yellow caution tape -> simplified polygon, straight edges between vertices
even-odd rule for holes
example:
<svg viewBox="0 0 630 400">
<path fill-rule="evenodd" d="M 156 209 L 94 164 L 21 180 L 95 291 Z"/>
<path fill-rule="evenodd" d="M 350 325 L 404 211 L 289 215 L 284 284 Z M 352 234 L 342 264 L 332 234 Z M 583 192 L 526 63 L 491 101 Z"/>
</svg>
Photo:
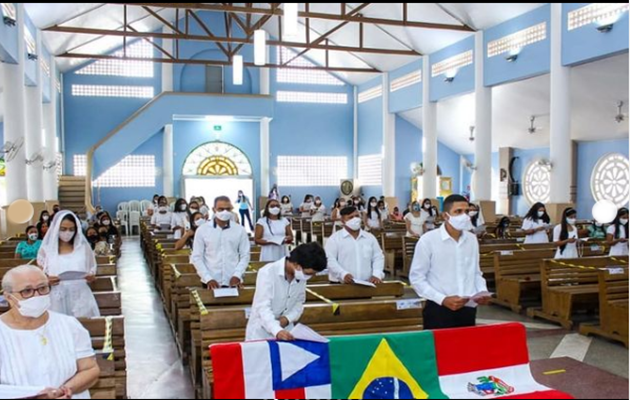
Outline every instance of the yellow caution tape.
<svg viewBox="0 0 630 400">
<path fill-rule="evenodd" d="M 105 337 L 104 344 L 102 349 L 103 353 L 109 353 L 109 356 L 107 358 L 108 361 L 114 361 L 113 337 L 112 336 L 113 332 L 113 328 L 112 317 L 105 317 Z"/>
<path fill-rule="evenodd" d="M 319 294 L 308 288 L 306 288 L 306 291 L 310 294 L 314 296 L 324 302 L 330 305 L 331 305 L 333 314 L 335 315 L 339 315 L 340 308 L 339 304 L 332 301 Z"/>
<path fill-rule="evenodd" d="M 178 271 L 178 270 L 174 264 L 171 264 L 171 267 L 176 280 L 178 280 L 182 275 L 180 271 Z"/>
<path fill-rule="evenodd" d="M 201 299 L 198 292 L 194 289 L 191 293 L 199 309 L 201 315 L 203 316 L 208 315 L 208 311 Z"/>
<path fill-rule="evenodd" d="M 566 370 L 562 369 L 560 370 L 556 370 L 543 372 L 543 375 L 554 375 L 564 373 L 566 373 Z"/>
<path fill-rule="evenodd" d="M 599 268 L 587 266 L 578 265 L 574 264 L 567 263 L 556 260 L 550 260 L 550 262 L 556 264 L 569 267 L 582 269 L 591 270 L 599 270 Z"/>
<path fill-rule="evenodd" d="M 615 257 L 609 257 L 614 261 L 619 262 L 624 264 L 628 264 L 628 261 L 624 261 L 626 260 L 619 259 Z"/>
</svg>

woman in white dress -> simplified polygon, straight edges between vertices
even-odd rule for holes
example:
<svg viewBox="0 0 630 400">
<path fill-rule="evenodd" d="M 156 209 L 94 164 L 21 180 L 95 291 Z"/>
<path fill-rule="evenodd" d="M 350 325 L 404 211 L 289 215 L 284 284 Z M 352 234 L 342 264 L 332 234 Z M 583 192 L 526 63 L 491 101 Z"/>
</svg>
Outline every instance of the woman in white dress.
<svg viewBox="0 0 630 400">
<path fill-rule="evenodd" d="M 171 220 L 171 225 L 174 232 L 174 239 L 180 239 L 186 231 L 190 230 L 191 226 L 189 216 L 188 206 L 186 200 L 181 198 L 176 201 L 174 209 Z"/>
<path fill-rule="evenodd" d="M 579 256 L 577 248 L 577 244 L 579 240 L 579 232 L 576 226 L 577 218 L 576 220 L 577 211 L 572 208 L 566 208 L 563 213 L 562 223 L 556 226 L 553 231 L 553 241 L 557 248 L 555 259 L 578 258 Z"/>
<path fill-rule="evenodd" d="M 427 198 L 422 202 L 421 216 L 424 221 L 423 232 L 427 232 L 431 230 L 435 229 L 435 220 L 437 216 L 437 211 L 432 204 L 431 199 Z"/>
<path fill-rule="evenodd" d="M 313 223 L 314 222 L 324 222 L 326 217 L 326 208 L 323 204 L 322 200 L 319 196 L 315 198 L 315 200 L 314 204 L 311 208 L 310 214 L 311 214 Z"/>
<path fill-rule="evenodd" d="M 540 243 L 548 243 L 549 239 L 548 232 L 550 228 L 550 218 L 546 211 L 545 205 L 541 202 L 534 204 L 525 217 L 523 222 L 522 229 L 526 233 L 525 244 Z"/>
<path fill-rule="evenodd" d="M 334 222 L 333 231 L 334 232 L 343 228 L 343 223 L 341 217 L 340 212 L 343 208 L 342 202 L 340 198 L 337 198 L 331 210 L 331 221 L 333 221 Z"/>
<path fill-rule="evenodd" d="M 49 311 L 51 301 L 49 280 L 37 266 L 25 265 L 10 270 L 2 280 L 2 289 L 11 309 L 0 317 L 0 398 L 15 398 L 15 391 L 27 388 L 41 389 L 37 398 L 63 398 L 90 399 L 88 390 L 97 383 L 100 373 L 88 331 L 74 318 Z"/>
<path fill-rule="evenodd" d="M 379 200 L 378 205 L 379 212 L 381 213 L 381 220 L 385 225 L 385 222 L 389 221 L 389 209 L 385 201 L 383 200 Z"/>
<path fill-rule="evenodd" d="M 154 229 L 160 230 L 164 228 L 164 230 L 170 230 L 172 221 L 172 214 L 169 209 L 167 197 L 161 196 L 158 201 L 158 207 L 156 211 L 153 215 L 151 219 L 151 224 Z"/>
<path fill-rule="evenodd" d="M 79 229 L 80 223 L 77 217 L 70 211 L 60 211 L 54 220 L 52 226 L 44 239 L 37 258 L 38 265 L 43 269 L 53 287 L 51 293 L 52 311 L 78 318 L 91 318 L 100 316 L 99 308 L 91 289 L 88 284 L 95 281 L 97 266 L 94 253 L 88 241 Z"/>
<path fill-rule="evenodd" d="M 293 234 L 290 222 L 285 218 L 281 216 L 281 210 L 280 203 L 276 200 L 269 200 L 266 205 L 263 215 L 257 222 L 255 232 L 255 243 L 261 246 L 261 252 L 260 261 L 273 262 L 277 261 L 288 255 L 288 250 L 287 245 L 293 243 Z"/>
<path fill-rule="evenodd" d="M 289 218 L 293 216 L 294 207 L 289 196 L 284 196 L 282 197 L 281 210 L 281 215 L 286 218 Z"/>
<path fill-rule="evenodd" d="M 364 223 L 368 230 L 375 230 L 379 231 L 383 229 L 383 222 L 381 216 L 381 212 L 378 207 L 378 202 L 376 197 L 370 197 L 368 204 L 368 208 L 364 218 L 365 218 Z"/>
<path fill-rule="evenodd" d="M 423 233 L 423 227 L 425 220 L 422 216 L 420 204 L 417 202 L 413 202 L 412 205 L 411 210 L 404 218 L 406 222 L 407 228 L 407 232 L 406 236 L 411 237 L 420 238 Z"/>
<path fill-rule="evenodd" d="M 611 246 L 609 256 L 623 256 L 629 254 L 628 241 L 628 234 L 629 212 L 627 208 L 621 208 L 618 212 L 617 216 L 611 225 L 607 228 L 607 240 L 610 246 Z"/>
<path fill-rule="evenodd" d="M 477 236 L 477 237 L 482 238 L 486 233 L 486 227 L 482 216 L 481 215 L 479 206 L 473 203 L 470 203 L 470 208 L 468 214 L 471 220 L 472 228 L 471 232 Z"/>
<path fill-rule="evenodd" d="M 307 194 L 304 199 L 304 201 L 300 206 L 301 217 L 304 218 L 310 218 L 311 216 L 311 211 L 314 205 L 313 202 L 313 196 L 309 194 Z"/>
</svg>

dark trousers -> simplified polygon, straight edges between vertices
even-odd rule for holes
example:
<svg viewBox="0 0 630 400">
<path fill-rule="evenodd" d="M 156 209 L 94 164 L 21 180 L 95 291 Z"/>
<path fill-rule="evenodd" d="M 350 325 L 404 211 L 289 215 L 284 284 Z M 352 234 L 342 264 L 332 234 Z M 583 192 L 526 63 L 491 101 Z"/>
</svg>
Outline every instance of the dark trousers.
<svg viewBox="0 0 630 400">
<path fill-rule="evenodd" d="M 476 325 L 476 308 L 465 307 L 457 311 L 453 311 L 443 306 L 437 304 L 431 301 L 427 301 L 423 313 L 423 326 L 425 330 L 430 330 L 454 328 L 472 327 Z"/>
<path fill-rule="evenodd" d="M 240 211 L 240 214 L 242 226 L 245 226 L 245 218 L 247 218 L 250 228 L 253 232 L 254 229 L 251 218 L 250 210 L 249 209 L 245 210 L 242 209 L 238 211 Z"/>
</svg>

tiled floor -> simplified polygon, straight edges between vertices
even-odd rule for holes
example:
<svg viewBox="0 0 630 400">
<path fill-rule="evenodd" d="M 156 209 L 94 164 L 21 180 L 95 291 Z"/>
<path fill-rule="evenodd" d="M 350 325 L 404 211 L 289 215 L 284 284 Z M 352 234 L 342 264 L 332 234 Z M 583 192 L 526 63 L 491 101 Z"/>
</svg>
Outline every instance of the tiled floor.
<svg viewBox="0 0 630 400">
<path fill-rule="evenodd" d="M 152 399 L 163 398 L 170 399 L 193 398 L 194 394 L 187 369 L 182 366 L 169 324 L 163 310 L 161 300 L 154 286 L 146 263 L 143 257 L 138 239 L 126 239 L 123 246 L 122 256 L 119 261 L 119 285 L 123 295 L 123 311 L 125 316 L 128 377 L 128 394 L 131 399 Z M 483 324 L 516 321 L 524 323 L 528 329 L 528 341 L 531 359 L 536 360 L 567 356 L 574 358 L 622 377 L 628 378 L 628 351 L 622 345 L 597 338 L 586 338 L 575 333 L 563 330 L 557 326 L 515 314 L 508 310 L 497 307 L 480 308 L 478 323 Z"/>
</svg>

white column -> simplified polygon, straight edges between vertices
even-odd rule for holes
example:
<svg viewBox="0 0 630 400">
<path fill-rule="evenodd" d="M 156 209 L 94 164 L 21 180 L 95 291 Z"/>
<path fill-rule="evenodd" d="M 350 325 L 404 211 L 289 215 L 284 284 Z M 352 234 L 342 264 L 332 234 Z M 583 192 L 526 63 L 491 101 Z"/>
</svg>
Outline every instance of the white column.
<svg viewBox="0 0 630 400">
<path fill-rule="evenodd" d="M 355 182 L 358 181 L 359 174 L 358 157 L 358 143 L 359 137 L 358 114 L 358 87 L 354 85 L 353 94 L 353 140 L 353 178 Z"/>
<path fill-rule="evenodd" d="M 26 115 L 26 136 L 25 141 L 26 155 L 27 159 L 31 159 L 36 154 L 43 156 L 42 111 L 42 74 L 40 61 L 36 60 L 36 86 L 27 86 L 25 95 L 26 105 L 25 109 Z M 43 173 L 43 161 L 38 161 L 27 166 L 27 179 L 28 197 L 31 202 L 44 202 Z M 40 57 L 42 56 L 40 34 L 36 32 L 37 51 Z"/>
<path fill-rule="evenodd" d="M 430 101 L 430 86 L 431 72 L 429 56 L 423 56 L 423 71 L 422 75 L 423 89 L 422 123 L 423 129 L 423 166 L 425 170 L 422 180 L 423 184 L 423 196 L 427 198 L 436 198 L 438 193 L 437 190 L 437 152 L 438 148 L 437 133 L 437 104 Z"/>
<path fill-rule="evenodd" d="M 268 68 L 259 68 L 260 74 L 260 94 L 263 95 L 269 95 L 270 93 L 270 69 Z"/>
<path fill-rule="evenodd" d="M 173 68 L 174 64 L 170 63 L 161 63 L 162 71 L 162 92 L 166 92 L 173 91 Z M 171 55 L 173 52 L 173 43 L 172 39 L 163 39 L 162 44 L 162 48 Z M 167 27 L 163 27 L 163 33 L 169 34 L 172 33 L 171 29 Z M 164 53 L 160 56 L 163 58 L 168 58 Z"/>
<path fill-rule="evenodd" d="M 267 196 L 269 193 L 271 188 L 270 183 L 270 124 L 271 119 L 267 117 L 262 117 L 260 124 L 260 138 L 261 160 L 261 196 Z"/>
<path fill-rule="evenodd" d="M 395 197 L 395 140 L 395 114 L 389 113 L 389 73 L 382 73 L 382 99 L 383 103 L 382 107 L 383 121 L 383 165 L 382 169 L 383 195 L 386 197 Z"/>
<path fill-rule="evenodd" d="M 25 103 L 24 70 L 25 45 L 23 40 L 24 34 L 24 3 L 17 3 L 17 20 L 18 44 L 17 48 L 18 64 L 3 64 L 4 117 L 4 141 L 14 143 L 24 140 L 25 124 L 25 114 L 24 107 Z M 7 203 L 9 204 L 15 200 L 27 198 L 25 148 L 23 145 L 17 152 L 16 156 L 11 161 L 7 161 L 6 166 Z"/>
<path fill-rule="evenodd" d="M 475 164 L 477 169 L 474 175 L 474 186 L 477 190 L 473 194 L 473 199 L 477 201 L 487 201 L 491 200 L 491 191 L 492 173 L 491 169 L 492 151 L 492 88 L 484 86 L 484 65 L 485 57 L 483 31 L 478 31 L 475 35 L 475 111 Z"/>
<path fill-rule="evenodd" d="M 164 196 L 169 197 L 174 197 L 174 178 L 173 155 L 173 124 L 168 124 L 164 126 L 163 143 L 163 188 Z"/>
<path fill-rule="evenodd" d="M 43 104 L 44 141 L 44 145 L 46 150 L 45 163 L 50 163 L 56 160 L 59 149 L 57 149 L 57 102 L 58 94 L 55 81 L 56 73 L 56 67 L 54 57 L 48 60 L 50 67 L 51 78 L 50 91 L 50 103 Z M 43 171 L 44 189 L 44 200 L 57 200 L 58 195 L 57 178 L 57 169 L 54 167 Z"/>
<path fill-rule="evenodd" d="M 550 79 L 551 83 L 550 94 L 550 160 L 553 166 L 551 172 L 551 186 L 550 199 L 551 203 L 568 203 L 570 198 L 572 154 L 571 149 L 570 122 L 570 69 L 562 65 L 561 53 L 562 27 L 562 3 L 551 3 L 551 68 Z"/>
</svg>

